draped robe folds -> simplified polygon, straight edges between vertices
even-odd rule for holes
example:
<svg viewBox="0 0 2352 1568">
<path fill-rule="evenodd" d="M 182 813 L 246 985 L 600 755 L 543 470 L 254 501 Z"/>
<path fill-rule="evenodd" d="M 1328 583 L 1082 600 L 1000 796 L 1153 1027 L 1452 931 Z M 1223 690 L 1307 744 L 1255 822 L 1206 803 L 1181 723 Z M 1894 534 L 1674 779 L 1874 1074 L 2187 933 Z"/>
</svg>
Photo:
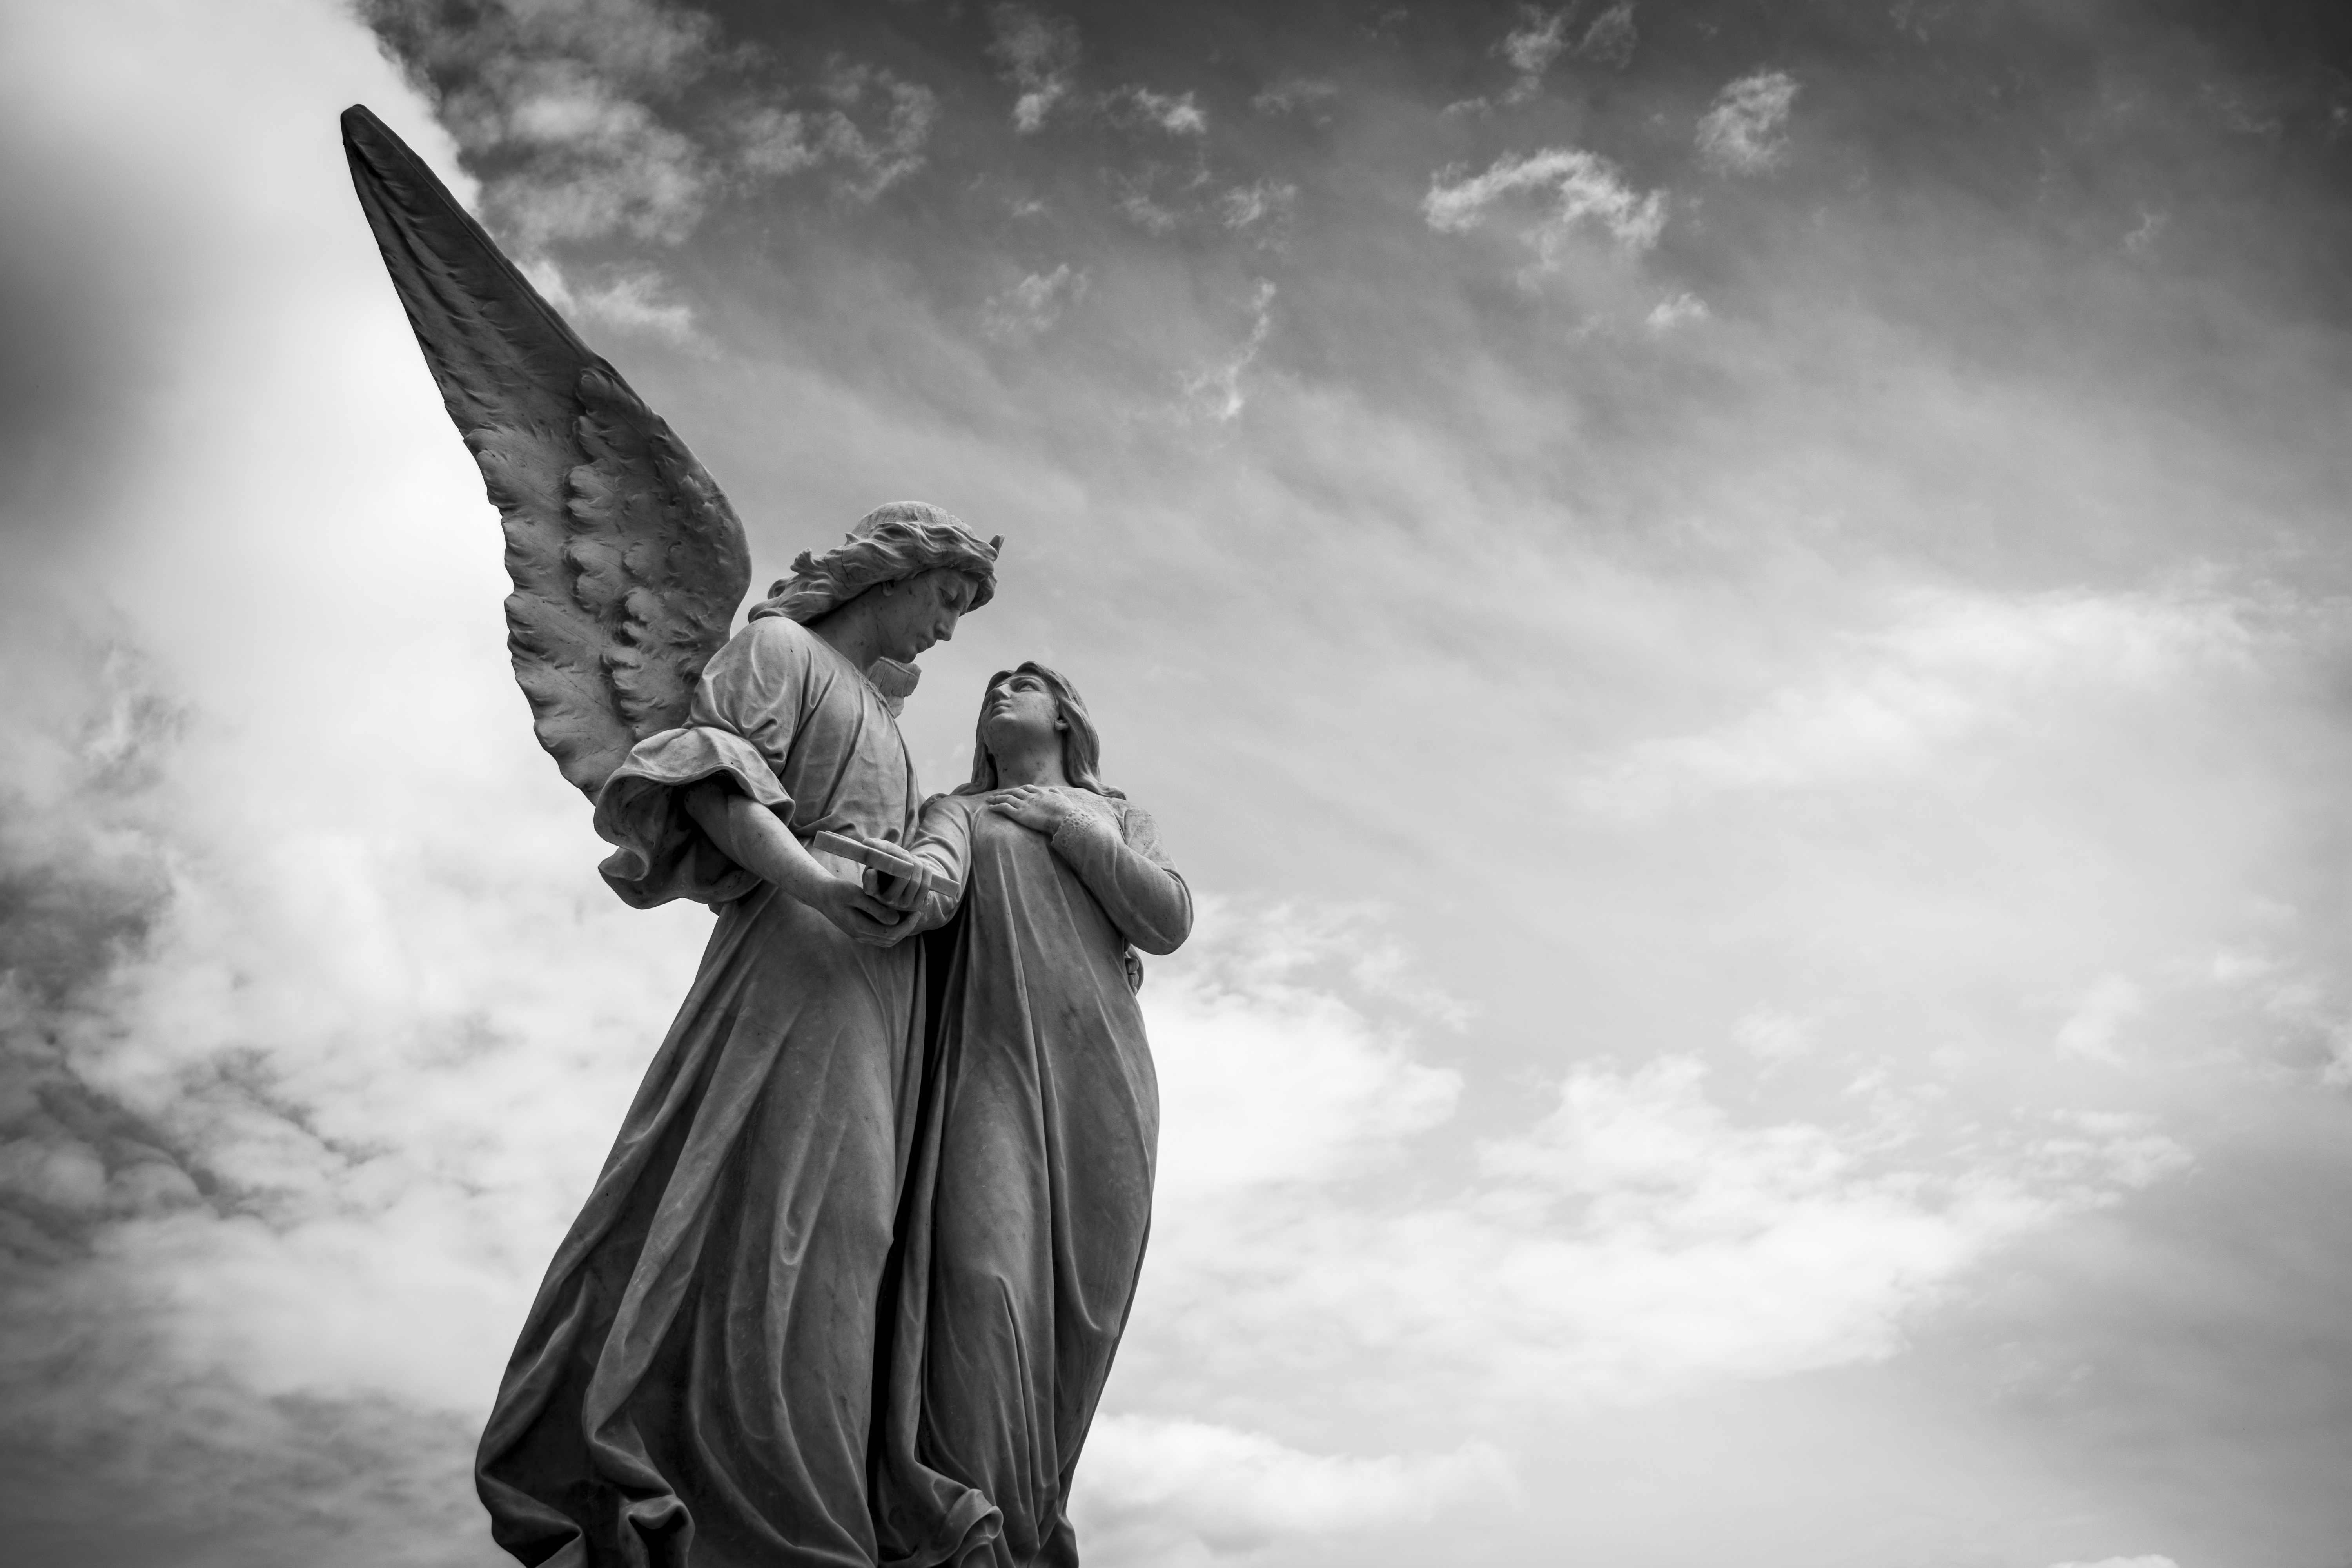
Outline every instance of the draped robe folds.
<svg viewBox="0 0 2352 1568">
<path fill-rule="evenodd" d="M 1158 1121 L 1157 1084 L 1135 994 L 1133 947 L 1171 952 L 1190 931 L 1191 900 L 1143 810 L 1102 797 L 1048 837 L 984 806 L 977 795 L 957 794 L 929 802 L 914 847 L 965 888 L 960 917 L 932 938 L 931 965 L 945 965 L 918 1147 L 900 1216 L 900 1258 L 876 1442 L 873 1501 L 885 1568 L 1076 1568 L 1076 1541 L 1065 1511 L 1072 1477 L 1133 1300 L 1149 1226 Z"/>
<path fill-rule="evenodd" d="M 882 698 L 846 658 L 790 619 L 757 619 L 714 657 L 701 677 L 688 724 L 641 742 L 598 796 L 597 829 L 619 848 L 604 868 L 615 891 L 640 907 L 686 896 L 717 905 L 719 919 L 690 993 L 650 1067 L 591 1195 L 551 1264 L 509 1366 L 478 1456 L 478 1483 L 499 1543 L 524 1562 L 569 1568 L 867 1568 L 877 1558 L 866 1479 L 884 1274 L 919 1106 L 921 943 L 866 947 L 721 855 L 681 809 L 682 786 L 717 775 L 779 814 L 803 840 L 824 827 L 904 842 L 920 799 L 904 745 Z"/>
</svg>

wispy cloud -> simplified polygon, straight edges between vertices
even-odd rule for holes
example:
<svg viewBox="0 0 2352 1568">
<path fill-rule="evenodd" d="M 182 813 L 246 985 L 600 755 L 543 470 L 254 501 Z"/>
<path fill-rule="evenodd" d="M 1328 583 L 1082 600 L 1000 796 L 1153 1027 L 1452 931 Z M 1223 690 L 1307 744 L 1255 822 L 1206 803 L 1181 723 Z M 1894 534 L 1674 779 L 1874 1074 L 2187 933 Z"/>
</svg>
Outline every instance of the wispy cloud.
<svg viewBox="0 0 2352 1568">
<path fill-rule="evenodd" d="M 1066 16 L 1050 16 L 1028 5 L 1007 4 L 995 6 L 990 13 L 992 38 L 988 52 L 1003 65 L 1006 77 L 1019 90 L 1013 110 L 1015 129 L 1024 134 L 1040 130 L 1051 110 L 1071 92 L 1081 51 L 1076 24 Z"/>
<path fill-rule="evenodd" d="M 1328 105 L 1338 96 L 1339 89 L 1335 82 L 1319 79 L 1293 78 L 1266 86 L 1252 98 L 1251 106 L 1259 114 L 1277 116 L 1304 111 L 1314 112 Z"/>
<path fill-rule="evenodd" d="M 1220 196 L 1218 204 L 1223 226 L 1235 231 L 1259 227 L 1278 228 L 1288 216 L 1298 193 L 1296 184 L 1267 176 L 1244 185 L 1231 187 Z"/>
<path fill-rule="evenodd" d="M 1794 78 L 1783 70 L 1760 70 L 1727 84 L 1697 123 L 1696 144 L 1703 163 L 1724 174 L 1758 174 L 1777 166 L 1787 154 L 1787 141 L 1783 132 L 1801 88 Z"/>
<path fill-rule="evenodd" d="M 458 11 L 430 0 L 366 0 L 361 8 L 380 38 L 431 96 L 464 154 L 491 168 L 482 196 L 490 216 L 510 227 L 524 251 L 621 234 L 676 245 L 697 226 L 713 202 L 746 182 L 833 168 L 845 193 L 869 201 L 918 167 L 936 111 L 931 90 L 877 67 L 835 58 L 811 86 L 814 103 L 798 104 L 773 79 L 761 79 L 708 14 L 652 0 L 603 0 L 581 5 L 494 3 Z"/>
<path fill-rule="evenodd" d="M 1197 137 L 1206 134 L 1209 121 L 1191 91 L 1172 95 L 1133 84 L 1118 89 L 1105 96 L 1104 106 L 1116 123 L 1148 125 L 1171 135 Z"/>
<path fill-rule="evenodd" d="M 730 110 L 725 125 L 738 165 L 750 174 L 766 176 L 789 174 L 827 163 L 837 165 L 842 188 L 856 199 L 868 202 L 924 165 L 924 150 L 938 115 L 937 96 L 929 89 L 878 68 L 835 59 L 814 92 L 825 107 L 785 108 L 775 102 L 740 102 Z"/>
<path fill-rule="evenodd" d="M 625 331 L 647 332 L 682 345 L 696 342 L 695 315 L 690 304 L 667 297 L 668 281 L 649 268 L 627 269 L 593 282 L 577 283 L 551 260 L 543 257 L 527 261 L 523 270 L 549 302 L 569 318 L 596 321 Z"/>
<path fill-rule="evenodd" d="M 1638 31 L 1634 20 L 1634 0 L 1618 0 L 1593 18 L 1579 41 L 1576 50 L 1578 58 L 1622 70 L 1631 64 L 1638 47 Z"/>
<path fill-rule="evenodd" d="M 1903 596 L 1886 629 L 1848 639 L 1849 660 L 1816 682 L 1779 690 L 1742 716 L 1702 733 L 1639 743 L 1582 775 L 1574 793 L 1588 805 L 1614 811 L 1663 810 L 1698 793 L 1798 787 L 1906 773 L 1979 727 L 2017 714 L 2052 687 L 2147 688 L 2199 665 L 2233 665 L 2244 657 L 2248 637 L 2231 602 L 2197 596 L 2058 593 L 2018 597 L 1918 591 Z"/>
<path fill-rule="evenodd" d="M 2118 1061 L 2117 1037 L 2122 1028 L 2142 1011 L 2145 1005 L 2141 990 L 2125 976 L 2111 974 L 2101 977 L 2083 997 L 2054 1037 L 2057 1049 L 2111 1063 Z"/>
<path fill-rule="evenodd" d="M 1549 11 L 1530 4 L 1519 6 L 1520 23 L 1495 46 L 1517 74 L 1499 100 L 1506 106 L 1528 102 L 1540 92 L 1546 73 L 1563 54 L 1621 70 L 1631 64 L 1638 43 L 1633 0 L 1618 0 L 1591 19 L 1571 48 L 1568 32 L 1578 7 L 1570 5 Z M 1493 107 L 1486 99 L 1473 99 L 1450 106 L 1450 111 L 1486 112 Z"/>
<path fill-rule="evenodd" d="M 843 167 L 843 187 L 858 200 L 870 201 L 924 165 L 924 149 L 937 118 L 937 98 L 929 89 L 875 66 L 837 62 L 819 89 L 833 106 L 813 117 L 810 123 L 814 158 L 835 161 Z M 879 121 L 862 127 L 852 115 L 878 105 Z"/>
<path fill-rule="evenodd" d="M 1229 424 L 1239 416 L 1247 404 L 1242 378 L 1264 346 L 1271 329 L 1271 307 L 1277 290 L 1272 281 L 1260 279 L 1255 287 L 1251 304 L 1252 324 L 1248 334 L 1236 352 L 1211 367 L 1179 377 L 1183 407 L 1192 414 L 1219 424 Z"/>
<path fill-rule="evenodd" d="M 1778 1010 L 1759 1007 L 1744 1016 L 1734 1028 L 1734 1040 L 1752 1054 L 1767 1060 L 1783 1059 L 1802 1054 L 1812 1047 L 1814 1019 L 1793 1016 Z"/>
<path fill-rule="evenodd" d="M 499 74 L 513 95 L 500 115 L 494 109 L 452 119 L 454 124 L 477 133 L 460 140 L 468 152 L 520 153 L 525 169 L 489 179 L 483 194 L 491 212 L 513 226 L 526 247 L 625 233 L 643 238 L 677 242 L 698 222 L 706 210 L 719 170 L 697 141 L 662 121 L 654 109 L 582 61 L 534 58 Z M 487 82 L 480 97 L 492 97 Z"/>
<path fill-rule="evenodd" d="M 1654 333 L 1664 333 L 1706 321 L 1711 314 L 1704 300 L 1689 291 L 1678 291 L 1658 302 L 1644 319 L 1643 325 Z"/>
<path fill-rule="evenodd" d="M 1034 338 L 1054 326 L 1070 305 L 1084 298 L 1088 285 L 1087 274 L 1063 262 L 1047 273 L 1030 273 L 1008 289 L 990 299 L 984 309 L 982 332 L 995 341 L 1012 342 Z"/>
<path fill-rule="evenodd" d="M 1075 1514 L 1096 1554 L 1151 1568 L 1254 1555 L 1278 1544 L 1307 1545 L 1371 1534 L 1428 1519 L 1440 1510 L 1470 1506 L 1507 1488 L 1510 1474 L 1500 1452 L 1486 1444 L 1471 1444 L 1447 1454 L 1366 1458 L 1307 1453 L 1260 1434 L 1191 1420 L 1110 1415 L 1092 1428 Z"/>
<path fill-rule="evenodd" d="M 1544 73 L 1566 47 L 1566 31 L 1570 8 L 1547 12 L 1534 6 L 1521 6 L 1521 25 L 1507 34 L 1496 47 L 1518 75 L 1505 95 L 1506 102 L 1524 101 L 1538 92 Z"/>
<path fill-rule="evenodd" d="M 1664 191 L 1638 192 L 1626 182 L 1617 165 L 1598 154 L 1574 148 L 1551 148 L 1523 155 L 1506 154 L 1474 177 L 1455 168 L 1435 175 L 1422 205 L 1429 226 L 1445 232 L 1463 232 L 1486 225 L 1516 199 L 1538 196 L 1537 219 L 1525 232 L 1548 265 L 1556 260 L 1579 228 L 1596 228 L 1626 250 L 1645 251 L 1655 244 L 1666 222 L 1666 199 Z"/>
<path fill-rule="evenodd" d="M 1117 193 L 1114 205 L 1119 214 L 1139 227 L 1155 236 L 1164 236 L 1173 232 L 1182 221 L 1182 214 L 1160 201 L 1154 195 L 1150 172 L 1147 171 L 1141 177 L 1114 173 L 1108 182 Z"/>
<path fill-rule="evenodd" d="M 1696 1059 L 1670 1057 L 1628 1071 L 1601 1064 L 1569 1073 L 1535 1124 L 1484 1142 L 1468 1185 L 1454 1193 L 1398 1192 L 1373 1178 L 1453 1115 L 1458 1082 L 1415 1061 L 1410 1037 L 1378 1026 L 1330 984 L 1307 978 L 1317 954 L 1279 920 L 1255 921 L 1212 907 L 1202 952 L 1156 967 L 1148 1004 L 1169 1114 L 1154 1277 L 1138 1352 L 1151 1363 L 1247 1385 L 1256 1368 L 1357 1363 L 1360 1380 L 1393 1389 L 1444 1382 L 1461 1398 L 1575 1408 L 1653 1400 L 1708 1382 L 1873 1361 L 1892 1352 L 1910 1318 L 2005 1246 L 2179 1169 L 2186 1152 L 2141 1118 L 2022 1118 L 1989 1146 L 1957 1153 L 1919 1140 L 1902 1107 L 1842 1127 L 1798 1121 L 1744 1124 L 1707 1093 L 1707 1072 Z M 1782 1050 L 1801 1025 L 1769 1018 L 1759 1026 Z"/>
</svg>

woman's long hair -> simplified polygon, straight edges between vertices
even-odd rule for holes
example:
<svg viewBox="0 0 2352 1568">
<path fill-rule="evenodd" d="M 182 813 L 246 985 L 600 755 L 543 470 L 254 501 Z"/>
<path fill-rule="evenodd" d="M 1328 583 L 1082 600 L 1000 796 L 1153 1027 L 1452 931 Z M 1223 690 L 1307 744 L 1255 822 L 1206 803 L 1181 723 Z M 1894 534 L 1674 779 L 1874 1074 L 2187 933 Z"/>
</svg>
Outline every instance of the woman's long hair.
<svg viewBox="0 0 2352 1568">
<path fill-rule="evenodd" d="M 1025 661 L 1013 669 L 996 672 L 984 686 L 980 719 L 977 723 L 973 772 L 971 781 L 954 793 L 966 794 L 982 793 L 998 788 L 995 763 L 984 740 L 984 729 L 991 695 L 1002 682 L 1017 674 L 1030 674 L 1042 680 L 1055 698 L 1065 726 L 1063 736 L 1063 769 L 1071 784 L 1110 798 L 1125 798 L 1122 792 L 1104 784 L 1098 775 L 1100 747 L 1098 733 L 1076 687 L 1063 675 L 1034 661 Z"/>
</svg>

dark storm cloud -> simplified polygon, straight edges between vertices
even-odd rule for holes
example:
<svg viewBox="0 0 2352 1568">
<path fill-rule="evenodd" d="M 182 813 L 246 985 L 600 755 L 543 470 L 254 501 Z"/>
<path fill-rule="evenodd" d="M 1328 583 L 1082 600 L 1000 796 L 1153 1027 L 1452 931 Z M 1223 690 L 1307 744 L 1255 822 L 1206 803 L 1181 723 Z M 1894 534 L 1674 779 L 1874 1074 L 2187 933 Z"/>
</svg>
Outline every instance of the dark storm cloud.
<svg viewBox="0 0 2352 1568">
<path fill-rule="evenodd" d="M 263 1051 L 236 1047 L 189 1063 L 135 1100 L 89 1070 L 142 1026 L 126 977 L 154 966 L 156 933 L 173 916 L 176 887 L 191 871 L 184 783 L 173 767 L 187 713 L 149 657 L 127 642 L 100 643 L 81 629 L 32 609 L 13 628 L 11 665 L 20 672 L 49 664 L 35 689 L 11 693 L 5 710 L 11 752 L 0 772 L 0 1215 L 18 1267 L 84 1261 L 111 1227 L 190 1210 L 210 1218 L 268 1217 L 282 1207 L 282 1192 L 226 1172 L 214 1157 L 258 1122 L 337 1163 L 363 1159 L 368 1152 L 320 1135 L 306 1105 L 282 1085 Z"/>
<path fill-rule="evenodd" d="M 413 1548 L 393 1545 L 385 1562 L 443 1563 L 441 1519 L 462 1507 L 464 1435 L 453 1421 L 384 1401 L 273 1396 L 185 1363 L 172 1343 L 155 1279 L 125 1263 L 116 1241 L 129 1227 L 217 1223 L 274 1207 L 267 1191 L 238 1192 L 212 1168 L 208 1147 L 225 1100 L 239 1113 L 302 1121 L 260 1058 L 226 1058 L 160 1099 L 137 1104 L 89 1074 L 90 1055 L 136 1025 L 119 1012 L 121 973 L 142 961 L 173 905 L 173 754 L 185 715 L 135 648 L 99 645 L 51 622 L 53 666 L 38 701 L 19 689 L 7 703 L 8 758 L 0 772 L 0 1403 L 11 1413 L 0 1437 L 0 1508 L 16 1552 L 44 1563 L 296 1563 L 338 1553 L 354 1516 L 415 1520 Z M 14 640 L 11 670 L 24 674 L 27 645 Z"/>
<path fill-rule="evenodd" d="M 106 1568 L 167 1563 L 194 1568 L 284 1568 L 352 1557 L 391 1568 L 446 1568 L 508 1562 L 489 1546 L 470 1492 L 471 1422 L 381 1400 L 257 1396 L 240 1386 L 155 1376 L 169 1351 L 152 1343 L 143 1361 L 124 1355 L 141 1342 L 119 1309 L 127 1281 L 100 1280 L 92 1289 L 47 1302 L 54 1321 L 33 1326 L 72 1373 L 50 1387 L 9 1389 L 14 1430 L 0 1444 L 10 1472 L 5 1496 L 13 1549 L 26 1562 Z M 20 1310 L 6 1325 L 13 1343 L 26 1344 L 28 1324 Z M 94 1384 L 109 1390 L 102 1404 L 89 1399 Z"/>
<path fill-rule="evenodd" d="M 110 1221 L 194 1201 L 205 1178 L 178 1137 L 85 1079 L 73 1060 L 78 1041 L 110 1027 L 107 984 L 121 965 L 137 958 L 171 903 L 171 874 L 155 823 L 158 788 L 181 716 L 134 650 L 98 648 L 66 632 L 69 647 L 45 676 L 47 703 L 9 702 L 11 754 L 0 784 L 0 1215 L 11 1272 L 86 1258 L 92 1235 Z M 19 668 L 29 649 L 16 643 Z M 94 668 L 96 682 L 76 679 Z"/>
</svg>

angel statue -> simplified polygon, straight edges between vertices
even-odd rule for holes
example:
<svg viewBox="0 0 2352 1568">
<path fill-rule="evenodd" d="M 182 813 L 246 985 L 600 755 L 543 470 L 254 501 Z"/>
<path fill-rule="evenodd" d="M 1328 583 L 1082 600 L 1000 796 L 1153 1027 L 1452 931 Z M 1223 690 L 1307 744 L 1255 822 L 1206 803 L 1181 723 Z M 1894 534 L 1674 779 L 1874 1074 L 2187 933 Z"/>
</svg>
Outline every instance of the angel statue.
<svg viewBox="0 0 2352 1568">
<path fill-rule="evenodd" d="M 895 719 L 918 656 L 992 597 L 998 549 L 937 508 L 908 501 L 871 512 L 837 550 L 803 555 L 731 639 L 728 629 L 751 580 L 742 529 L 709 476 L 608 363 L 589 351 L 411 152 L 363 107 L 341 117 L 358 196 L 427 361 L 504 521 L 510 654 L 541 742 L 593 804 L 596 830 L 615 847 L 603 875 L 633 905 L 696 898 L 718 911 L 699 972 L 528 1316 L 479 1447 L 476 1479 L 498 1542 L 527 1564 L 636 1568 L 867 1568 L 878 1560 L 867 1477 L 894 1230 L 922 1111 L 923 943 L 898 939 L 942 913 L 936 894 L 881 900 L 860 858 L 919 868 L 898 849 L 917 829 L 920 793 Z"/>
</svg>

